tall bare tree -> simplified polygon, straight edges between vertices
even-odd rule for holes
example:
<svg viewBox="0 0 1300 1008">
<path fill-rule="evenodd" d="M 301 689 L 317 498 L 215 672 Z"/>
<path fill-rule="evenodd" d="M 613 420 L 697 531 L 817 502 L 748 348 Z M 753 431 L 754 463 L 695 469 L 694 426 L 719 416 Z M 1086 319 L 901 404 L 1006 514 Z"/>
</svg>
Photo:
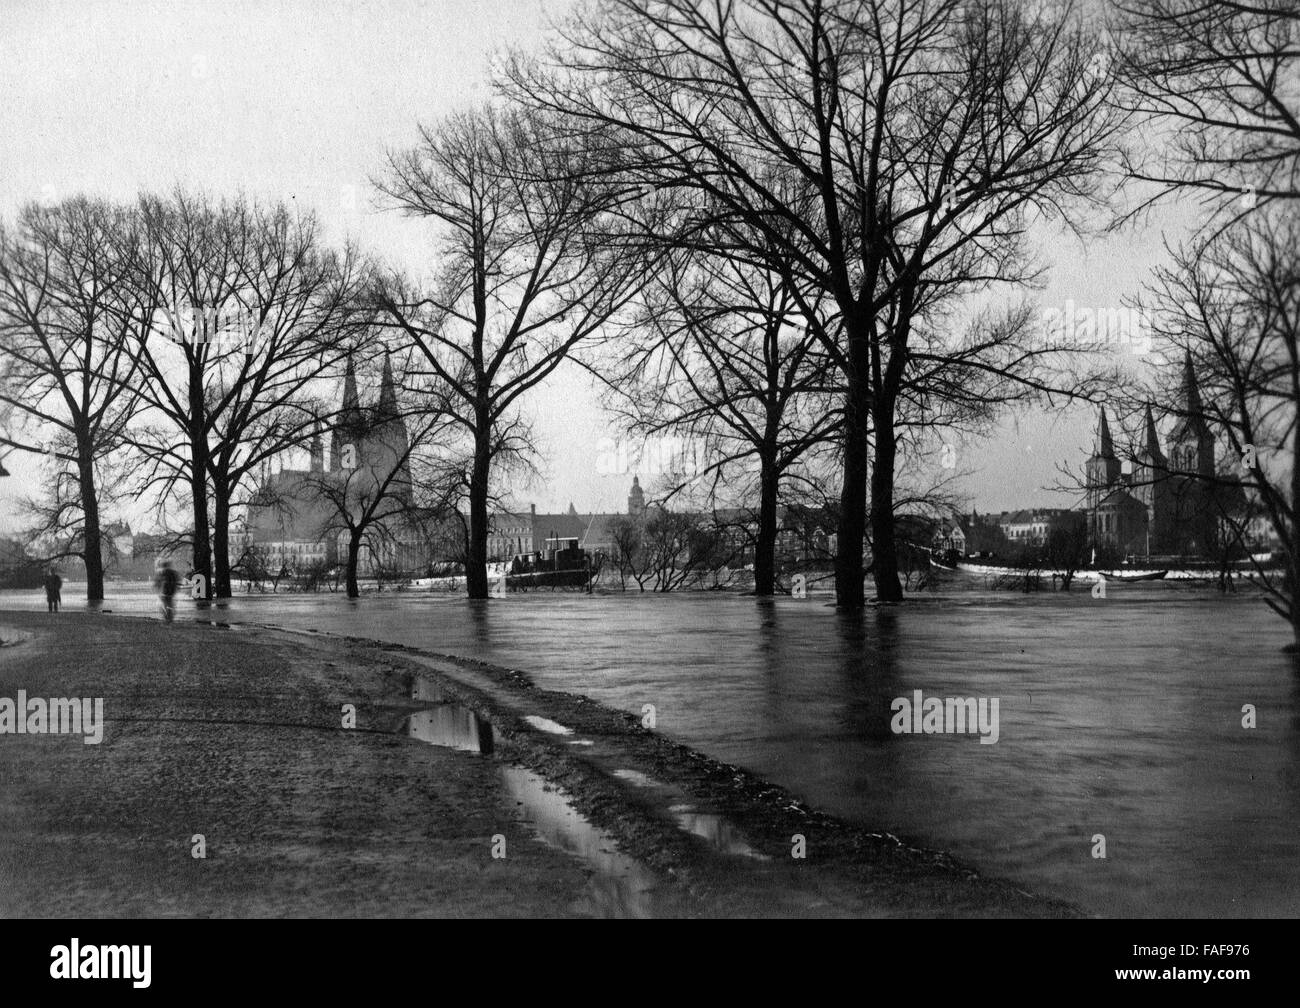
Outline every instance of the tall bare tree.
<svg viewBox="0 0 1300 1008">
<path fill-rule="evenodd" d="M 487 598 L 488 503 L 494 470 L 518 445 L 518 408 L 524 396 L 557 370 L 579 343 L 600 330 L 627 302 L 640 275 L 636 260 L 618 243 L 617 191 L 590 178 L 590 138 L 566 134 L 546 115 L 488 108 L 450 117 L 434 129 L 422 129 L 418 146 L 391 154 L 376 187 L 392 204 L 407 214 L 437 222 L 439 237 L 434 279 L 421 292 L 393 277 L 377 289 L 377 303 L 385 314 L 385 326 L 411 346 L 429 373 L 451 391 L 451 417 L 473 448 L 469 487 L 468 596 Z"/>
<path fill-rule="evenodd" d="M 657 467 L 665 472 L 664 501 L 680 495 L 701 505 L 700 490 L 708 500 L 725 505 L 758 497 L 754 537 L 755 593 L 768 596 L 774 592 L 777 518 L 783 482 L 815 447 L 835 437 L 839 420 L 835 371 L 787 288 L 790 279 L 743 258 L 694 249 L 669 251 L 639 295 L 630 338 L 622 334 L 610 341 L 617 359 L 607 370 L 609 386 L 617 393 L 614 404 L 631 432 L 672 443 L 679 438 L 691 447 L 681 460 L 659 458 Z M 725 485 L 728 491 L 720 500 L 717 490 Z"/>
<path fill-rule="evenodd" d="M 1209 211 L 1199 232 L 1174 252 L 1173 265 L 1158 271 L 1144 298 L 1152 316 L 1160 321 L 1174 374 L 1157 393 L 1194 383 L 1198 395 L 1167 400 L 1165 408 L 1183 422 L 1201 426 L 1230 462 L 1229 470 L 1186 471 L 1173 460 L 1176 475 L 1201 483 L 1200 498 L 1216 503 L 1220 528 L 1227 527 L 1227 541 L 1244 539 L 1243 520 L 1262 510 L 1282 546 L 1283 571 L 1259 568 L 1270 606 L 1291 624 L 1296 648 L 1300 647 L 1300 558 L 1295 509 L 1300 497 L 1300 351 L 1300 266 L 1296 209 L 1300 189 L 1300 10 L 1293 0 L 1117 0 L 1122 43 L 1118 100 L 1143 117 L 1145 143 L 1132 146 L 1124 164 L 1130 175 L 1150 186 L 1150 194 L 1134 213 L 1169 195 L 1200 194 Z M 1184 360 L 1190 377 L 1178 381 Z"/>
<path fill-rule="evenodd" d="M 369 267 L 352 249 L 338 253 L 324 247 L 315 218 L 295 215 L 282 205 L 264 207 L 240 200 L 219 203 L 179 192 L 168 198 L 145 197 L 140 204 L 150 252 L 137 280 L 158 306 L 141 351 L 151 426 L 134 440 L 145 461 L 141 488 L 165 499 L 179 493 L 189 499 L 193 528 L 193 568 L 204 577 L 204 594 L 231 595 L 229 524 L 241 491 L 265 461 L 305 442 L 328 412 L 311 393 L 318 379 L 336 372 L 349 351 L 371 331 L 363 295 L 369 288 Z"/>
<path fill-rule="evenodd" d="M 618 136 L 625 175 L 646 185 L 698 191 L 698 232 L 726 229 L 733 240 L 762 236 L 752 253 L 798 278 L 791 290 L 819 292 L 835 305 L 836 326 L 821 337 L 844 378 L 843 482 L 836 576 L 838 605 L 852 609 L 864 605 L 863 560 L 869 480 L 876 597 L 889 602 L 902 596 L 894 547 L 892 498 L 897 449 L 895 418 L 913 351 L 914 327 L 940 287 L 963 294 L 996 283 L 1025 283 L 1036 274 L 1024 257 L 1023 232 L 1033 221 L 1064 213 L 1070 202 L 1095 196 L 1123 116 L 1103 103 L 1110 84 L 1103 51 L 1065 4 L 1042 10 L 1016 0 L 757 0 L 702 4 L 689 0 L 607 0 L 571 20 L 542 64 L 520 60 L 511 69 L 512 94 Z M 969 364 L 1043 389 L 1032 356 L 997 354 Z M 817 199 L 791 203 L 766 183 L 777 167 L 805 181 Z"/>
<path fill-rule="evenodd" d="M 54 468 L 48 496 L 36 506 L 42 522 L 36 532 L 52 536 L 62 552 L 80 556 L 85 564 L 88 601 L 104 599 L 104 565 L 100 510 L 112 489 L 110 476 L 119 468 L 126 430 L 141 403 L 140 319 L 152 311 L 149 294 L 130 282 L 141 245 L 140 223 L 130 211 L 86 198 L 75 198 L 51 207 L 26 206 L 12 231 L 0 230 L 0 399 L 13 425 L 0 441 L 10 447 L 49 458 Z"/>
<path fill-rule="evenodd" d="M 1166 402 L 1166 410 L 1181 422 L 1204 427 L 1228 463 L 1204 473 L 1175 458 L 1170 460 L 1169 474 L 1199 483 L 1198 499 L 1214 512 L 1207 517 L 1228 530 L 1228 542 L 1247 538 L 1246 521 L 1262 512 L 1281 544 L 1282 570 L 1257 562 L 1256 569 L 1271 608 L 1290 623 L 1296 643 L 1300 646 L 1300 537 L 1295 508 L 1300 495 L 1300 267 L 1300 222 L 1280 204 L 1256 212 L 1227 230 L 1207 236 L 1178 253 L 1172 266 L 1159 269 L 1148 293 L 1174 368 L 1164 388 L 1177 390 Z M 1195 383 L 1195 397 L 1182 394 L 1187 379 Z"/>
</svg>

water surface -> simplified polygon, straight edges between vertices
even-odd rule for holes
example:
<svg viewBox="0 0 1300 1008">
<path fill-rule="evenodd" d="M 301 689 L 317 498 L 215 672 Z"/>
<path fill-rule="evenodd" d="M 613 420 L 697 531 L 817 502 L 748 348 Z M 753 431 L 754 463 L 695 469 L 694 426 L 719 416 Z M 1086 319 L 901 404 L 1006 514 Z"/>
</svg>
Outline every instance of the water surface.
<svg viewBox="0 0 1300 1008">
<path fill-rule="evenodd" d="M 657 730 L 778 782 L 818 808 L 952 853 L 977 868 L 1107 915 L 1300 915 L 1300 684 L 1281 652 L 1287 628 L 1256 598 L 1185 586 L 1132 584 L 1094 600 L 1089 593 L 1014 595 L 956 591 L 851 618 L 838 614 L 821 598 L 767 602 L 727 594 L 590 596 L 543 592 L 473 603 L 457 596 L 389 593 L 352 602 L 335 595 L 241 597 L 201 618 L 236 622 L 243 619 L 386 640 L 526 669 L 541 686 L 582 693 L 642 717 L 652 704 Z M 890 731 L 890 701 L 919 689 L 926 695 L 1000 698 L 1000 741 L 982 746 L 976 735 L 897 735 Z M 105 608 L 151 615 L 155 604 L 146 590 L 119 587 Z M 45 608 L 40 593 L 3 592 L 0 607 Z M 1255 705 L 1258 728 L 1241 727 L 1245 704 Z M 1097 834 L 1105 836 L 1106 859 L 1092 857 Z"/>
</svg>

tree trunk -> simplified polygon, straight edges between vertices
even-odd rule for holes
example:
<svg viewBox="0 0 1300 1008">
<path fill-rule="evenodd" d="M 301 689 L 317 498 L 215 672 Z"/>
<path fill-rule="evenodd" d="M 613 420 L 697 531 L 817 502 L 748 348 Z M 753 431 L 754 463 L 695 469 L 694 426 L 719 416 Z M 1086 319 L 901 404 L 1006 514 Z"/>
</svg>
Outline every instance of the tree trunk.
<svg viewBox="0 0 1300 1008">
<path fill-rule="evenodd" d="M 361 541 L 361 533 L 358 528 L 350 532 L 348 543 L 346 565 L 346 594 L 349 599 L 359 598 L 358 572 L 359 556 Z"/>
<path fill-rule="evenodd" d="M 229 493 L 219 486 L 214 491 L 214 508 L 213 517 L 214 523 L 213 556 L 215 575 L 213 597 L 220 599 L 230 598 L 232 594 L 230 571 L 228 522 L 229 518 Z"/>
<path fill-rule="evenodd" d="M 775 556 L 777 532 L 777 500 L 779 481 L 774 459 L 764 454 L 761 458 L 760 489 L 760 510 L 754 560 L 755 596 L 772 596 L 775 590 Z"/>
<path fill-rule="evenodd" d="M 91 460 L 91 449 L 88 443 L 79 446 L 77 463 L 84 524 L 83 530 L 84 546 L 83 558 L 86 572 L 88 602 L 98 602 L 104 599 L 104 579 L 100 519 L 97 494 Z"/>
<path fill-rule="evenodd" d="M 865 605 L 863 555 L 866 527 L 866 510 L 869 445 L 870 392 L 866 334 L 851 332 L 861 324 L 849 324 L 849 366 L 846 381 L 843 445 L 844 467 L 835 569 L 837 607 L 841 609 L 861 609 Z"/>
<path fill-rule="evenodd" d="M 190 429 L 191 459 L 191 488 L 193 523 L 193 570 L 203 577 L 201 598 L 210 599 L 212 590 L 211 549 L 208 515 L 207 486 L 208 446 L 203 428 L 197 424 Z M 195 404 L 191 395 L 191 406 Z"/>
<path fill-rule="evenodd" d="M 892 405 L 882 398 L 874 415 L 875 452 L 871 473 L 871 515 L 873 567 L 877 601 L 895 602 L 903 600 L 903 593 L 899 577 L 898 558 L 893 509 L 893 499 L 896 445 L 893 426 Z"/>
<path fill-rule="evenodd" d="M 1300 590 L 1300 544 L 1297 540 L 1297 535 L 1300 531 L 1300 521 L 1296 521 L 1294 509 L 1288 513 L 1292 515 L 1291 528 L 1284 531 L 1288 534 L 1278 536 L 1285 545 L 1286 553 L 1285 560 L 1288 571 L 1287 599 L 1293 632 L 1293 648 L 1297 653 L 1297 671 L 1300 672 Z M 1296 426 L 1292 436 L 1291 493 L 1290 502 L 1293 509 L 1300 504 L 1300 426 Z M 1293 397 L 1293 403 L 1300 401 L 1300 397 Z"/>
<path fill-rule="evenodd" d="M 485 599 L 489 597 L 487 569 L 488 510 L 487 505 L 489 472 L 490 432 L 486 410 L 479 411 L 476 425 L 474 462 L 470 481 L 469 498 L 470 522 L 466 576 L 468 597 L 472 599 Z"/>
</svg>

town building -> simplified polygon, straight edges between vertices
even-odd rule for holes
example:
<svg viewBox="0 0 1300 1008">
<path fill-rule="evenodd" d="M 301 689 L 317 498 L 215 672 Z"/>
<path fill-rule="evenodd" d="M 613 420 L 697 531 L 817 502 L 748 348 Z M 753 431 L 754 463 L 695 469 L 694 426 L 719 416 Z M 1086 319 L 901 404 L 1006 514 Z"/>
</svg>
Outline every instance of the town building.
<svg viewBox="0 0 1300 1008">
<path fill-rule="evenodd" d="M 1002 512 L 997 524 L 1008 543 L 1021 546 L 1040 547 L 1046 544 L 1051 534 L 1055 529 L 1067 526 L 1073 522 L 1076 513 L 1069 509 L 1049 508 Z"/>
<path fill-rule="evenodd" d="M 1215 443 L 1206 421 L 1190 358 L 1184 364 L 1179 418 L 1168 436 L 1169 454 L 1163 453 L 1151 409 L 1146 408 L 1141 445 L 1127 474 L 1115 452 L 1106 412 L 1101 409 L 1095 451 L 1086 463 L 1085 496 L 1089 537 L 1095 546 L 1112 548 L 1125 555 L 1205 555 L 1215 541 L 1216 514 L 1211 499 L 1215 469 Z"/>
<path fill-rule="evenodd" d="M 332 432 L 327 462 L 322 434 L 318 428 L 308 445 L 309 463 L 306 469 L 283 468 L 274 473 L 265 471 L 244 517 L 244 528 L 232 538 L 246 558 L 241 566 L 258 566 L 273 573 L 283 568 L 299 572 L 309 568 L 331 568 L 345 560 L 349 535 L 345 514 L 359 515 L 364 504 L 382 495 L 381 511 L 396 512 L 377 520 L 365 535 L 358 561 L 359 573 L 370 576 L 378 571 L 423 572 L 431 561 L 429 536 L 412 496 L 408 432 L 399 408 L 390 360 L 385 357 L 378 400 L 368 411 L 361 406 L 352 360 L 347 362 L 341 406 Z"/>
</svg>

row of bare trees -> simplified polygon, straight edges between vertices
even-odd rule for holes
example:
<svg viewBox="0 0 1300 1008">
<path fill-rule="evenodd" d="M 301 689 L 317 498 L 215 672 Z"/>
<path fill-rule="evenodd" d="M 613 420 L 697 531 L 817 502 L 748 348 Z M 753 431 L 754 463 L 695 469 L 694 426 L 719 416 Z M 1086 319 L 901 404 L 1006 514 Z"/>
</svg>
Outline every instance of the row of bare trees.
<svg viewBox="0 0 1300 1008">
<path fill-rule="evenodd" d="M 598 133 L 607 144 L 603 172 L 659 212 L 627 215 L 645 243 L 695 256 L 686 268 L 717 276 L 719 262 L 756 274 L 757 302 L 745 308 L 762 314 L 764 291 L 778 290 L 809 348 L 794 355 L 822 374 L 807 381 L 812 403 L 832 393 L 837 464 L 842 475 L 836 577 L 837 604 L 850 609 L 864 605 L 864 545 L 869 538 L 878 600 L 901 598 L 894 528 L 898 449 L 911 423 L 986 420 L 989 403 L 1083 391 L 1059 354 L 1011 317 L 961 322 L 967 299 L 994 285 L 1024 286 L 1038 275 L 1026 251 L 1024 232 L 1036 221 L 1055 218 L 1098 196 L 1124 117 L 1105 101 L 1110 79 L 1091 60 L 1099 45 L 1068 7 L 1037 7 L 1009 0 L 969 3 L 956 0 L 758 0 L 721 4 L 676 0 L 609 0 L 568 21 L 542 58 L 518 57 L 510 67 L 508 91 L 517 101 L 563 116 L 575 133 Z M 769 487 L 789 457 L 750 423 L 743 435 Z M 708 304 L 672 307 L 693 317 L 697 334 L 713 310 Z M 760 383 L 771 399 L 789 382 L 778 367 Z M 689 401 L 675 413 L 684 425 L 698 422 Z M 671 357 L 674 325 L 661 337 Z M 721 358 L 731 350 L 709 335 Z M 684 358 L 678 372 L 697 369 Z M 722 415 L 733 409 L 724 393 Z"/>
<path fill-rule="evenodd" d="M 1247 188 L 1258 203 L 1239 230 L 1219 228 L 1162 279 L 1233 305 L 1232 318 L 1201 306 L 1165 335 L 1194 354 L 1216 430 L 1234 447 L 1295 450 L 1294 221 L 1274 212 L 1296 193 L 1293 8 L 1273 0 L 1254 5 L 1147 0 L 1120 3 L 1109 40 L 1073 4 L 997 0 L 600 0 L 560 23 L 548 48 L 508 60 L 494 102 L 423 127 L 416 145 L 391 151 L 373 181 L 382 205 L 432 224 L 437 238 L 426 273 L 415 278 L 321 246 L 314 221 L 238 201 L 216 205 L 180 194 L 122 209 L 85 201 L 27 210 L 0 249 L 6 404 L 58 436 L 54 452 L 77 471 L 51 499 L 49 520 L 66 529 L 75 512 L 85 553 L 94 553 L 104 469 L 123 454 L 145 461 L 137 491 L 190 502 L 196 570 L 229 592 L 228 522 L 266 460 L 306 441 L 329 411 L 316 390 L 364 340 L 378 338 L 404 361 L 402 414 L 428 418 L 403 451 L 432 440 L 464 447 L 440 458 L 441 503 L 465 497 L 467 591 L 485 598 L 489 507 L 532 444 L 522 402 L 570 360 L 599 375 L 632 430 L 682 433 L 708 446 L 706 465 L 673 487 L 757 499 L 756 590 L 776 591 L 773 556 L 778 506 L 835 477 L 837 604 L 862 607 L 867 554 L 879 601 L 901 598 L 895 515 L 926 488 L 911 481 L 941 434 L 986 428 L 1006 406 L 1096 396 L 1107 376 L 1079 364 L 1074 333 L 1046 338 L 1019 297 L 1043 276 L 1028 237 L 1035 228 L 1084 226 L 1122 183 L 1225 197 Z M 404 457 L 343 526 L 354 544 L 392 507 L 409 506 L 410 457 Z M 1258 466 L 1254 481 L 1276 524 L 1294 530 L 1295 468 Z M 158 330 L 180 301 L 197 306 L 190 339 L 159 348 Z M 259 335 L 251 349 L 210 339 L 230 312 Z M 1295 559 L 1274 601 L 1294 620 Z"/>
<path fill-rule="evenodd" d="M 90 601 L 104 598 L 101 516 L 106 503 L 135 496 L 154 501 L 160 518 L 188 510 L 192 567 L 203 595 L 229 596 L 231 573 L 230 525 L 236 509 L 255 491 L 258 468 L 306 439 L 323 415 L 315 384 L 372 330 L 367 314 L 368 268 L 356 254 L 325 249 L 314 219 L 238 200 L 219 203 L 177 192 L 169 198 L 147 196 L 128 207 L 78 197 L 52 206 L 28 205 L 13 226 L 0 231 L 0 398 L 8 408 L 4 445 L 50 460 L 48 491 L 34 502 L 38 534 L 46 534 L 84 560 Z"/>
</svg>

